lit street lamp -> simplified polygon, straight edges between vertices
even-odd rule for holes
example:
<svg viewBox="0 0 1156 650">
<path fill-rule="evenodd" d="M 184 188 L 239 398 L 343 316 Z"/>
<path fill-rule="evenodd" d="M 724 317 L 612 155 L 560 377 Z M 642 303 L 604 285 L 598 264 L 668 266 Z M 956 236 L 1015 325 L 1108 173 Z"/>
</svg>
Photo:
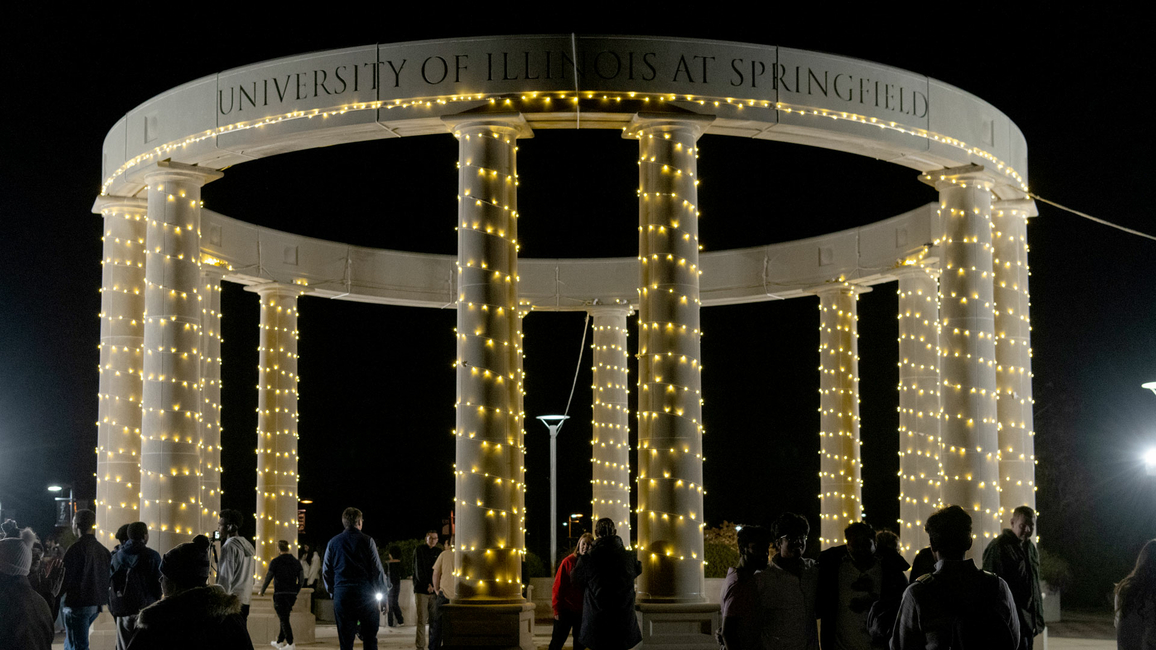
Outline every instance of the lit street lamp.
<svg viewBox="0 0 1156 650">
<path fill-rule="evenodd" d="M 1143 459 L 1145 466 L 1147 475 L 1152 476 L 1156 476 L 1156 447 L 1148 449 L 1143 455 Z M 1142 388 L 1150 390 L 1156 395 L 1156 381 L 1155 381 L 1142 384 Z"/>
<path fill-rule="evenodd" d="M 550 555 L 551 576 L 556 569 L 557 541 L 557 506 L 556 502 L 557 484 L 556 437 L 568 415 L 545 415 L 537 417 L 549 428 L 550 438 Z"/>
<path fill-rule="evenodd" d="M 69 494 L 67 498 L 61 497 L 55 497 L 55 501 L 57 506 L 55 513 L 57 527 L 71 527 L 76 510 L 73 489 L 70 484 L 59 485 L 55 484 L 47 486 L 48 492 L 59 493 L 67 488 Z M 64 517 L 61 516 L 61 512 L 59 506 L 63 502 L 67 502 L 68 506 Z"/>
</svg>

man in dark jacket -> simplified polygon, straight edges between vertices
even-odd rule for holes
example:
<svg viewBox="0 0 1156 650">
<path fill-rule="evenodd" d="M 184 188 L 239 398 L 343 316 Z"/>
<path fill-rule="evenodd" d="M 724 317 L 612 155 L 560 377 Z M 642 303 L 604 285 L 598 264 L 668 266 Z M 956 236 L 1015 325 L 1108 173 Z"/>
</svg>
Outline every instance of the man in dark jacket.
<svg viewBox="0 0 1156 650">
<path fill-rule="evenodd" d="M 178 545 L 164 555 L 160 565 L 163 599 L 140 611 L 129 650 L 249 650 L 253 648 L 241 610 L 241 604 L 238 598 L 216 586 L 206 586 L 210 570 L 208 551 L 211 542 L 204 535 L 197 535 L 192 542 Z"/>
<path fill-rule="evenodd" d="M 575 586 L 584 588 L 583 615 L 578 638 L 583 645 L 600 650 L 626 650 L 640 644 L 642 637 L 635 611 L 635 580 L 641 572 L 641 564 L 632 553 L 626 550 L 611 518 L 602 518 L 595 525 L 596 541 L 590 550 L 579 558 L 571 575 L 571 581 Z"/>
<path fill-rule="evenodd" d="M 64 581 L 61 590 L 63 594 L 63 616 L 66 635 L 65 650 L 89 650 L 89 630 L 102 607 L 108 604 L 108 598 L 111 557 L 109 551 L 94 537 L 95 513 L 89 510 L 80 510 L 74 515 L 73 530 L 79 539 L 68 548 L 63 559 Z"/>
<path fill-rule="evenodd" d="M 0 538 L 0 648 L 19 648 L 23 650 L 50 650 L 54 636 L 52 616 L 47 603 L 29 584 L 28 576 L 32 562 L 32 546 L 36 537 L 29 528 L 12 536 Z"/>
<path fill-rule="evenodd" d="M 442 549 L 437 546 L 438 536 L 437 531 L 429 530 L 425 537 L 425 546 L 420 546 L 415 549 L 414 557 L 413 578 L 415 594 L 416 626 L 416 633 L 415 646 L 417 650 L 425 650 L 428 642 L 426 625 L 429 621 L 429 616 L 432 603 L 436 601 L 436 589 L 432 581 L 433 567 Z"/>
<path fill-rule="evenodd" d="M 271 561 L 260 592 L 263 596 L 271 580 L 274 585 L 273 605 L 280 622 L 280 630 L 275 644 L 283 650 L 295 650 L 294 641 L 290 618 L 292 610 L 304 581 L 304 573 L 300 562 L 290 551 L 290 543 L 285 540 L 278 540 L 279 555 Z"/>
<path fill-rule="evenodd" d="M 324 555 L 322 573 L 326 588 L 333 596 L 334 611 L 341 650 L 352 650 L 355 633 L 359 635 L 366 650 L 376 650 L 380 606 L 386 590 L 384 571 L 373 539 L 362 533 L 363 515 L 358 508 L 346 508 L 342 515 L 343 532 L 330 540 Z"/>
<path fill-rule="evenodd" d="M 140 610 L 160 600 L 162 596 L 159 570 L 161 558 L 158 552 L 147 547 L 148 529 L 144 522 L 135 522 L 127 526 L 127 540 L 111 558 L 110 577 L 114 591 L 123 590 L 120 600 L 131 606 L 126 610 L 120 612 L 110 606 L 116 618 L 117 630 L 117 650 L 126 650 L 135 632 L 136 619 Z"/>
<path fill-rule="evenodd" d="M 817 613 L 821 620 L 820 635 L 822 647 L 837 650 L 864 650 L 873 646 L 886 647 L 886 640 L 874 643 L 868 628 L 868 615 L 873 605 L 880 600 L 884 583 L 905 582 L 902 572 L 907 568 L 898 569 L 896 563 L 884 563 L 877 553 L 876 532 L 868 523 L 852 522 L 844 531 L 845 544 L 826 549 L 818 556 L 819 582 Z M 903 591 L 899 591 L 894 604 L 896 608 Z"/>
<path fill-rule="evenodd" d="M 1010 523 L 1011 527 L 989 543 L 983 554 L 983 568 L 1001 577 L 1007 584 L 1013 596 L 1017 608 L 1021 637 L 1020 650 L 1032 650 L 1034 637 L 1042 632 L 1045 626 L 1043 617 L 1038 550 L 1031 539 L 1034 532 L 1036 513 L 1030 506 L 1024 505 L 1016 508 L 1013 512 Z"/>
</svg>

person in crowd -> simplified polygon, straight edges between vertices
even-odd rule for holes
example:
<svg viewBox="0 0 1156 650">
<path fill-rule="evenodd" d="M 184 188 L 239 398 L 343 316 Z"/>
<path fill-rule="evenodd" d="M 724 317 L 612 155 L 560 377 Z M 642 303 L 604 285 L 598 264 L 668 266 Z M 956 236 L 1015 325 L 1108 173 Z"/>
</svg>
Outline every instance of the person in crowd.
<svg viewBox="0 0 1156 650">
<path fill-rule="evenodd" d="M 879 597 L 883 576 L 881 564 L 876 557 L 876 536 L 874 528 L 865 522 L 857 521 L 847 526 L 844 531 L 845 544 L 828 548 L 818 555 L 819 585 L 817 612 L 821 620 L 820 637 L 822 647 L 831 650 L 868 650 L 871 646 L 871 638 L 867 628 L 867 615 L 871 606 Z"/>
<path fill-rule="evenodd" d="M 135 522 L 127 526 L 127 539 L 112 556 L 110 571 L 110 613 L 116 617 L 117 637 L 117 650 L 126 650 L 134 634 L 137 616 L 142 609 L 161 599 L 160 566 L 161 558 L 158 552 L 147 547 L 149 537 L 147 525 L 143 522 Z"/>
<path fill-rule="evenodd" d="M 552 586 L 553 627 L 549 650 L 561 650 L 572 629 L 575 637 L 573 645 L 574 650 L 585 650 L 577 636 L 580 629 L 584 590 L 572 584 L 571 574 L 579 558 L 587 553 L 595 538 L 589 533 L 583 533 L 579 539 L 574 553 L 569 554 L 560 563 Z"/>
<path fill-rule="evenodd" d="M 1025 505 L 1014 508 L 1010 522 L 1011 529 L 1004 529 L 1003 533 L 989 543 L 983 554 L 983 568 L 1001 577 L 1011 590 L 1016 605 L 1022 639 L 1020 644 L 1021 650 L 1031 650 L 1035 636 L 1043 632 L 1044 626 L 1040 573 L 1039 553 L 1031 538 L 1035 530 L 1036 513 L 1030 506 Z"/>
<path fill-rule="evenodd" d="M 0 650 L 51 650 L 54 635 L 52 614 L 46 602 L 29 584 L 28 576 L 32 563 L 32 548 L 37 539 L 32 530 L 14 531 L 8 526 L 0 540 Z"/>
<path fill-rule="evenodd" d="M 723 584 L 720 598 L 722 625 L 717 635 L 724 650 L 760 650 L 762 646 L 760 635 L 761 621 L 758 589 L 755 578 L 755 573 L 768 569 L 771 533 L 764 527 L 747 525 L 737 530 L 737 540 L 740 556 L 737 567 L 730 567 Z"/>
<path fill-rule="evenodd" d="M 1115 623 L 1117 630 L 1117 642 L 1119 650 L 1153 650 L 1156 646 L 1156 538 L 1146 543 L 1139 554 L 1133 571 L 1115 586 Z"/>
<path fill-rule="evenodd" d="M 441 550 L 437 545 L 438 535 L 437 531 L 429 530 L 425 537 L 425 546 L 419 546 L 415 551 L 414 558 L 413 577 L 415 597 L 416 629 L 415 650 L 426 650 L 428 640 L 427 633 L 428 615 L 431 601 L 436 594 L 432 579 L 433 567 Z"/>
<path fill-rule="evenodd" d="M 10 537 L 17 538 L 21 538 L 21 531 L 17 523 L 14 519 L 9 518 L 4 520 L 2 524 L 0 524 L 0 539 L 4 539 Z"/>
<path fill-rule="evenodd" d="M 241 616 L 247 621 L 249 613 L 252 591 L 254 570 L 253 566 L 255 550 L 252 544 L 238 533 L 243 522 L 243 515 L 235 509 L 222 509 L 219 514 L 218 531 L 223 542 L 220 551 L 216 584 L 227 592 L 237 596 L 241 604 Z"/>
<path fill-rule="evenodd" d="M 320 578 L 321 564 L 321 560 L 320 553 L 314 549 L 308 542 L 300 544 L 299 562 L 303 572 L 303 586 L 317 590 L 317 583 Z"/>
<path fill-rule="evenodd" d="M 431 602 L 429 614 L 430 627 L 429 642 L 429 650 L 440 650 L 442 646 L 442 620 L 443 606 L 450 603 L 456 596 L 453 572 L 454 568 L 454 557 L 453 549 L 454 539 L 452 535 L 446 542 L 444 549 L 438 556 L 435 562 L 432 573 L 432 581 L 435 586 L 436 592 Z"/>
<path fill-rule="evenodd" d="M 776 552 L 766 570 L 756 574 L 760 612 L 763 621 L 761 629 L 762 647 L 767 650 L 818 650 L 819 642 L 816 622 L 816 607 L 819 579 L 817 561 L 803 556 L 809 534 L 809 522 L 802 515 L 786 512 L 776 520 L 773 527 L 774 545 Z"/>
<path fill-rule="evenodd" d="M 130 524 L 124 524 L 117 529 L 117 530 L 114 534 L 114 538 L 117 542 L 111 551 L 112 554 L 117 553 L 121 547 L 128 539 L 128 529 Z"/>
<path fill-rule="evenodd" d="M 603 517 L 595 523 L 595 541 L 587 553 L 579 557 L 571 573 L 571 584 L 584 590 L 581 622 L 577 640 L 586 647 L 601 650 L 625 650 L 640 644 L 642 637 L 635 611 L 635 579 L 641 572 L 641 565 L 632 552 L 625 548 L 612 519 Z"/>
<path fill-rule="evenodd" d="M 909 584 L 914 584 L 921 576 L 933 573 L 935 569 L 936 560 L 935 555 L 930 546 L 926 546 L 918 552 L 913 560 L 910 573 Z"/>
<path fill-rule="evenodd" d="M 891 650 L 929 649 L 978 650 L 1018 650 L 1020 643 L 1019 622 L 1011 592 L 1003 579 L 992 573 L 979 569 L 971 559 L 964 559 L 973 542 L 971 517 L 963 508 L 953 505 L 939 510 L 927 519 L 925 528 L 929 535 L 931 547 L 937 559 L 937 571 L 921 577 L 905 591 L 891 640 Z"/>
<path fill-rule="evenodd" d="M 391 627 L 397 627 L 405 624 L 399 600 L 401 581 L 401 550 L 399 546 L 393 544 L 388 551 L 386 571 L 389 582 L 387 624 Z"/>
<path fill-rule="evenodd" d="M 58 612 L 59 595 L 63 581 L 63 570 L 59 562 L 50 562 L 45 559 L 45 549 L 39 541 L 34 541 L 32 549 L 32 563 L 28 577 L 29 583 L 33 590 L 42 596 L 50 608 L 54 621 Z"/>
<path fill-rule="evenodd" d="M 73 532 L 79 537 L 68 549 L 63 558 L 64 577 L 61 589 L 63 596 L 62 610 L 66 635 L 65 650 L 89 650 L 89 630 L 102 608 L 109 604 L 109 569 L 111 561 L 110 552 L 94 537 L 95 515 L 91 510 L 80 510 L 73 517 Z"/>
<path fill-rule="evenodd" d="M 203 650 L 210 648 L 237 650 L 252 650 L 253 646 L 241 610 L 241 604 L 237 596 L 218 587 L 207 585 L 210 569 L 208 550 L 211 544 L 208 538 L 198 534 L 192 542 L 182 543 L 163 555 L 159 569 L 163 599 L 141 610 L 138 616 L 134 635 L 127 650 Z"/>
<path fill-rule="evenodd" d="M 304 581 L 304 574 L 301 562 L 291 554 L 289 541 L 278 540 L 279 555 L 271 561 L 260 591 L 263 596 L 272 580 L 274 586 L 273 605 L 280 622 L 280 629 L 277 639 L 270 644 L 281 650 L 294 650 L 295 648 L 290 618 L 292 610 Z"/>
<path fill-rule="evenodd" d="M 886 648 L 889 643 L 903 593 L 908 585 L 908 579 L 905 573 L 911 566 L 901 555 L 899 549 L 899 537 L 897 533 L 887 529 L 877 532 L 876 537 L 877 546 L 876 555 L 882 569 L 882 582 L 878 599 L 872 604 L 867 616 L 867 628 L 874 647 Z"/>
<path fill-rule="evenodd" d="M 340 650 L 352 650 L 355 634 L 361 637 L 365 650 L 376 650 L 379 625 L 379 611 L 386 587 L 384 572 L 374 539 L 361 532 L 365 520 L 360 509 L 349 507 L 342 512 L 343 532 L 329 541 L 323 559 L 322 576 L 327 592 L 332 593 Z"/>
</svg>

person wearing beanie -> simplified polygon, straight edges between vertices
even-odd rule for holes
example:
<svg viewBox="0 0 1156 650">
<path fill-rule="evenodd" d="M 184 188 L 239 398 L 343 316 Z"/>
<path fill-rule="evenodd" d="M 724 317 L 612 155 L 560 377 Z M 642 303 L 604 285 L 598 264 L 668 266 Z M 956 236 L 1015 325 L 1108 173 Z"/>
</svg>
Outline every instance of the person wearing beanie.
<svg viewBox="0 0 1156 650">
<path fill-rule="evenodd" d="M 79 539 L 67 549 L 63 560 L 64 574 L 62 608 L 66 637 L 64 650 L 89 650 L 89 630 L 103 606 L 107 606 L 109 599 L 109 568 L 111 560 L 110 552 L 94 537 L 95 513 L 90 510 L 79 510 L 73 518 L 73 530 Z"/>
<path fill-rule="evenodd" d="M 0 650 L 50 650 L 54 634 L 51 612 L 46 602 L 29 584 L 28 576 L 32 561 L 32 547 L 37 539 L 30 529 L 25 529 L 14 536 L 6 536 L 0 540 Z"/>
<path fill-rule="evenodd" d="M 207 586 L 210 569 L 208 550 L 211 542 L 204 535 L 197 535 L 192 542 L 180 544 L 163 555 L 160 565 L 160 579 L 163 596 L 161 600 L 141 610 L 137 618 L 135 633 L 127 650 L 202 650 L 207 647 L 222 650 L 252 650 L 253 646 L 241 614 L 241 604 L 238 598 L 216 586 Z"/>
</svg>

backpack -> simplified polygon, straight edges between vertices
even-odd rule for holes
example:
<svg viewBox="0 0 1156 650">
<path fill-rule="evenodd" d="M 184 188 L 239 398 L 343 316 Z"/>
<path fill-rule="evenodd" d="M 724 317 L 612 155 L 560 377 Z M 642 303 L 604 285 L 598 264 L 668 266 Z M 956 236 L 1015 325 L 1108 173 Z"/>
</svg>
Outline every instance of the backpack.
<svg viewBox="0 0 1156 650">
<path fill-rule="evenodd" d="M 156 570 L 149 570 L 152 566 L 154 560 L 146 555 L 140 555 L 135 565 L 124 563 L 110 576 L 109 597 L 109 613 L 116 617 L 131 616 L 138 614 L 140 610 L 151 603 L 150 595 L 151 591 L 146 583 L 149 577 L 156 575 Z"/>
</svg>

